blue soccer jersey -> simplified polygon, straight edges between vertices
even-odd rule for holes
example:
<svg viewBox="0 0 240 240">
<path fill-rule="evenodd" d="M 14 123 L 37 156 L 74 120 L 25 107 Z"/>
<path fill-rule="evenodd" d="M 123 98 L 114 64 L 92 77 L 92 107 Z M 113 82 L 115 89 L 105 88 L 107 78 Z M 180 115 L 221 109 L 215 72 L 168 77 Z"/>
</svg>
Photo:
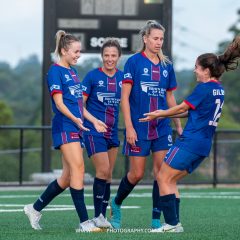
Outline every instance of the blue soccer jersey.
<svg viewBox="0 0 240 240">
<path fill-rule="evenodd" d="M 166 98 L 166 92 L 169 91 L 175 90 L 177 86 L 175 74 L 172 64 L 166 63 L 167 64 L 160 63 L 155 65 L 147 58 L 143 52 L 135 54 L 129 58 L 125 65 L 124 72 L 124 77 L 123 84 L 128 83 L 132 84 L 132 88 L 129 99 L 130 105 L 130 110 L 133 126 L 137 134 L 138 139 L 147 140 L 152 140 L 157 138 L 161 136 L 171 134 L 170 120 L 166 118 L 158 120 L 153 120 L 145 123 L 139 122 L 139 118 L 144 118 L 143 113 L 154 111 L 158 109 L 168 109 Z"/>
<path fill-rule="evenodd" d="M 184 102 L 190 106 L 188 120 L 184 129 L 183 133 L 179 139 L 177 140 L 176 145 L 182 147 L 188 151 L 198 154 L 202 156 L 208 156 L 211 148 L 213 135 L 214 135 L 221 113 L 224 102 L 224 90 L 220 82 L 216 81 L 211 81 L 204 83 L 199 83 L 194 90 L 190 96 L 188 96 Z"/>
<path fill-rule="evenodd" d="M 123 78 L 123 72 L 117 69 L 117 70 L 113 77 L 108 76 L 102 71 L 102 67 L 91 71 L 87 74 L 82 83 L 83 87 L 83 94 L 89 97 L 87 98 L 86 109 L 94 116 L 104 122 L 108 127 L 107 133 L 98 133 L 94 127 L 92 123 L 85 119 L 84 123 L 86 127 L 90 129 L 90 131 L 85 132 L 86 135 L 103 136 L 107 138 L 117 138 L 118 132 L 118 123 L 119 107 L 121 95 L 121 86 Z"/>
<path fill-rule="evenodd" d="M 75 69 L 71 67 L 70 68 L 66 68 L 56 64 L 53 64 L 50 68 L 47 75 L 47 79 L 49 91 L 52 96 L 56 93 L 61 93 L 63 97 L 63 102 L 70 111 L 75 117 L 83 119 L 83 105 L 82 86 L 78 77 Z M 74 122 L 68 118 L 58 110 L 54 101 L 52 97 L 52 107 L 52 108 L 55 115 L 52 121 L 52 130 L 53 134 L 55 133 L 68 132 L 78 132 L 79 130 L 78 126 Z"/>
</svg>

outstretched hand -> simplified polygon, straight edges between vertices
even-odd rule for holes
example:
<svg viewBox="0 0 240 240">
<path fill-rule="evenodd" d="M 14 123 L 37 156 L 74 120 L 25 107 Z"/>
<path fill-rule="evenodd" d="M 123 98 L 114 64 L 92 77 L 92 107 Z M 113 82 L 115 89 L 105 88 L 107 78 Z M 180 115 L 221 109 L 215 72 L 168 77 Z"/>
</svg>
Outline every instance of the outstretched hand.
<svg viewBox="0 0 240 240">
<path fill-rule="evenodd" d="M 157 110 L 155 111 L 143 114 L 143 115 L 147 117 L 143 118 L 141 118 L 140 117 L 139 122 L 147 122 L 155 119 L 160 117 L 160 114 L 162 110 Z"/>
<path fill-rule="evenodd" d="M 107 128 L 108 128 L 106 124 L 100 120 L 95 120 L 97 121 L 93 121 L 95 122 L 93 123 L 95 128 L 97 131 L 98 132 L 100 133 L 107 132 Z"/>
</svg>

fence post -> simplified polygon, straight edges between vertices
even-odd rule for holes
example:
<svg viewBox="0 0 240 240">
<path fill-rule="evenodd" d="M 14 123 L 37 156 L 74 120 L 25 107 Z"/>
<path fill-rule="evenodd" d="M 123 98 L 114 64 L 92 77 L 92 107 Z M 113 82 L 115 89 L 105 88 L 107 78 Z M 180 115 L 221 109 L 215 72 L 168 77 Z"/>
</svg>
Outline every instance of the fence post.
<svg viewBox="0 0 240 240">
<path fill-rule="evenodd" d="M 216 188 L 218 180 L 217 179 L 217 137 L 218 133 L 216 132 L 215 131 L 213 146 L 213 187 Z"/>
<path fill-rule="evenodd" d="M 23 128 L 20 128 L 20 146 L 19 161 L 19 185 L 22 185 L 23 175 L 23 138 L 24 140 L 23 134 L 23 130 L 24 132 Z"/>
</svg>

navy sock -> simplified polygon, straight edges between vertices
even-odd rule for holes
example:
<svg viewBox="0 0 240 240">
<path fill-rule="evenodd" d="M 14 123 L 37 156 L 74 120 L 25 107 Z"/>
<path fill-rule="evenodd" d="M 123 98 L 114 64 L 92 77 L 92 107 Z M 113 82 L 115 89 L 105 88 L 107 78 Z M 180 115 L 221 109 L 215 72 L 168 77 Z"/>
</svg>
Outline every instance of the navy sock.
<svg viewBox="0 0 240 240">
<path fill-rule="evenodd" d="M 79 190 L 75 189 L 74 189 L 70 187 L 70 191 L 72 198 L 74 204 L 78 215 L 81 223 L 86 221 L 87 219 L 88 221 L 88 215 L 86 207 L 84 200 L 84 189 Z"/>
<path fill-rule="evenodd" d="M 105 191 L 102 205 L 102 213 L 105 218 L 106 216 L 106 212 L 110 197 L 110 191 L 111 193 L 110 189 L 111 183 L 106 183 Z"/>
<path fill-rule="evenodd" d="M 153 208 L 152 211 L 152 219 L 160 219 L 160 215 L 161 213 L 159 203 L 159 189 L 157 181 L 156 180 L 153 182 L 152 197 Z"/>
<path fill-rule="evenodd" d="M 115 202 L 117 205 L 121 205 L 124 199 L 128 196 L 135 186 L 135 185 L 130 183 L 127 177 L 127 175 L 124 177 L 123 177 L 119 186 L 116 197 L 115 198 Z"/>
<path fill-rule="evenodd" d="M 179 223 L 180 221 L 179 213 L 180 209 L 179 211 L 180 207 L 180 198 L 176 198 L 176 213 L 178 221 Z"/>
<path fill-rule="evenodd" d="M 33 208 L 38 211 L 40 211 L 50 203 L 54 198 L 65 190 L 60 187 L 57 181 L 58 180 L 55 180 L 49 184 L 46 189 L 38 199 L 33 205 Z"/>
<path fill-rule="evenodd" d="M 106 180 L 95 177 L 94 179 L 93 188 L 93 197 L 95 213 L 95 217 L 98 217 L 102 211 L 103 199 L 106 186 Z"/>
<path fill-rule="evenodd" d="M 163 213 L 165 220 L 166 223 L 172 225 L 177 225 L 178 221 L 176 211 L 176 198 L 175 194 L 167 194 L 169 195 L 160 196 L 160 207 Z"/>
</svg>

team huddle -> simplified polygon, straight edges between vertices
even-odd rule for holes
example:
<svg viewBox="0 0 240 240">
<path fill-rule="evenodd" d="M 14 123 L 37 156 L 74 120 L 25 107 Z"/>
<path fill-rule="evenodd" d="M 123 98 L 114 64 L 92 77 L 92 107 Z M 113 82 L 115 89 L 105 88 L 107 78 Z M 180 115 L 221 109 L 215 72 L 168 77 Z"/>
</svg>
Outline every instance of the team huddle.
<svg viewBox="0 0 240 240">
<path fill-rule="evenodd" d="M 177 185 L 178 181 L 195 170 L 210 152 L 213 137 L 220 118 L 224 100 L 224 90 L 220 81 L 220 76 L 226 71 L 235 69 L 240 55 L 240 36 L 237 36 L 221 55 L 206 53 L 197 57 L 195 64 L 195 73 L 198 84 L 190 95 L 181 103 L 177 105 L 173 92 L 178 87 L 172 62 L 163 54 L 162 49 L 165 29 L 162 25 L 150 19 L 140 31 L 142 46 L 141 50 L 130 57 L 125 64 L 123 72 L 116 67 L 121 56 L 121 48 L 117 39 L 108 37 L 101 48 L 102 66 L 92 70 L 80 81 L 77 71 L 73 68 L 80 56 L 81 44 L 78 38 L 61 30 L 57 32 L 55 53 L 58 58 L 57 62 L 50 67 L 47 76 L 47 81 L 51 97 L 54 116 L 52 120 L 52 136 L 54 148 L 61 150 L 63 171 L 61 176 L 52 182 L 35 202 L 24 207 L 24 211 L 28 218 L 33 229 L 38 230 L 42 229 L 40 225 L 41 210 L 68 187 L 80 222 L 78 232 L 97 232 L 110 228 L 118 229 L 122 227 L 121 207 L 124 201 L 144 175 L 147 156 L 152 155 L 154 179 L 152 193 L 152 220 L 149 224 L 152 232 L 184 232 L 183 226 L 180 221 L 180 196 Z M 118 123 L 120 103 L 124 119 L 125 127 L 125 134 L 122 153 L 128 156 L 130 164 L 129 171 L 121 180 L 116 195 L 110 200 L 112 175 L 120 143 L 118 136 Z M 84 147 L 92 161 L 96 171 L 93 186 L 94 219 L 89 219 L 84 199 L 84 166 L 83 151 Z M 171 117 L 174 123 L 178 137 L 174 143 L 172 138 Z M 181 127 L 180 117 L 188 117 L 185 129 Z M 106 216 L 108 204 L 111 208 L 111 216 L 109 221 Z M 159 221 L 162 213 L 165 221 Z"/>
</svg>

